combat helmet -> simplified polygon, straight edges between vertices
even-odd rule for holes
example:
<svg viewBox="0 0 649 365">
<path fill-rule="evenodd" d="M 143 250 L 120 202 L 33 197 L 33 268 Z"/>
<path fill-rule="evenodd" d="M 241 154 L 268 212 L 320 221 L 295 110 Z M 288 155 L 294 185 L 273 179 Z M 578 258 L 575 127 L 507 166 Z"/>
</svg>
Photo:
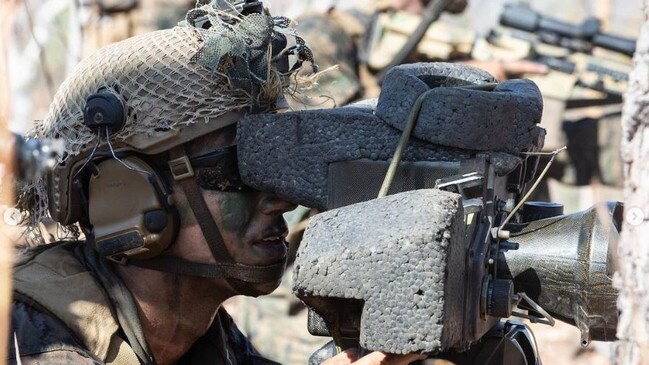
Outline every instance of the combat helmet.
<svg viewBox="0 0 649 365">
<path fill-rule="evenodd" d="M 106 47 L 84 60 L 58 90 L 46 119 L 36 125 L 31 137 L 39 139 L 59 139 L 65 144 L 65 151 L 52 173 L 27 187 L 20 200 L 20 205 L 27 213 L 31 228 L 48 217 L 74 233 L 80 226 L 89 244 L 100 254 L 112 260 L 185 275 L 226 278 L 241 293 L 256 294 L 250 283 L 266 282 L 281 277 L 283 264 L 264 267 L 235 264 L 225 248 L 223 240 L 200 192 L 194 168 L 220 162 L 226 156 L 236 154 L 235 145 L 198 158 L 186 155 L 184 145 L 189 141 L 234 124 L 245 114 L 275 110 L 282 106 L 284 92 L 289 85 L 289 76 L 299 69 L 304 61 L 312 61 L 310 50 L 291 27 L 289 18 L 271 16 L 260 1 L 240 0 L 200 1 L 179 26 L 138 36 Z M 178 215 L 171 196 L 170 184 L 149 159 L 153 156 L 164 156 L 171 175 L 182 188 L 218 264 L 200 264 L 160 255 L 174 241 L 178 230 Z M 242 189 L 242 184 L 233 176 L 223 189 Z"/>
</svg>

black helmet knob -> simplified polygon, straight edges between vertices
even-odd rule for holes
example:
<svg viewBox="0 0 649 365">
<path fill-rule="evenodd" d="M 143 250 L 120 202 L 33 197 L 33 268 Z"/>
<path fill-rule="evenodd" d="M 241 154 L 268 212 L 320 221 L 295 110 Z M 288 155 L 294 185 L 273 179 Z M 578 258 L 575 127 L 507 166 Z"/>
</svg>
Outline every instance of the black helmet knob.
<svg viewBox="0 0 649 365">
<path fill-rule="evenodd" d="M 84 124 L 89 128 L 95 132 L 107 128 L 111 134 L 117 133 L 123 126 L 126 120 L 126 109 L 123 100 L 117 95 L 108 91 L 102 91 L 93 94 L 87 98 L 86 105 L 84 109 Z"/>
</svg>

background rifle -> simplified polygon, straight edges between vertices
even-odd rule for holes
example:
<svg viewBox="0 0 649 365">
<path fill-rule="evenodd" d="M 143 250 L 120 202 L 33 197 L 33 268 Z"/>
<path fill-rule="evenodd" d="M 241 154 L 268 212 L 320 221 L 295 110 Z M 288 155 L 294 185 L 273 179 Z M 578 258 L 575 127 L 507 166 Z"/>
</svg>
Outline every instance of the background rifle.
<svg viewBox="0 0 649 365">
<path fill-rule="evenodd" d="M 382 83 L 388 70 L 395 66 L 402 64 L 412 53 L 425 35 L 431 24 L 436 21 L 444 10 L 461 13 L 467 6 L 467 2 L 462 0 L 431 0 L 422 13 L 421 20 L 401 49 L 395 55 L 388 65 L 380 72 L 376 76 L 379 83 Z"/>
<path fill-rule="evenodd" d="M 388 65 L 393 64 L 396 57 L 399 52 L 411 38 L 413 33 L 422 22 L 421 16 L 403 11 L 380 11 L 375 14 L 370 28 L 366 37 L 366 44 L 362 47 L 360 58 L 374 72 L 387 71 Z M 410 52 L 406 61 L 411 63 L 413 59 L 424 61 L 449 61 L 468 58 L 471 53 L 474 40 L 476 36 L 474 32 L 468 29 L 454 26 L 444 21 L 434 21 L 428 27 L 426 31 L 414 48 Z"/>
<path fill-rule="evenodd" d="M 580 24 L 571 24 L 541 14 L 535 11 L 526 4 L 506 4 L 500 17 L 500 26 L 490 31 L 486 37 L 477 39 L 473 48 L 472 57 L 478 60 L 504 60 L 527 59 L 544 64 L 552 71 L 547 76 L 533 76 L 532 78 L 540 87 L 544 96 L 568 101 L 567 108 L 617 103 L 621 102 L 621 96 L 627 88 L 628 76 L 632 65 L 631 61 L 636 45 L 636 40 L 602 32 L 600 20 L 590 17 Z M 571 100 L 575 86 L 586 88 L 604 93 L 600 98 Z"/>
</svg>

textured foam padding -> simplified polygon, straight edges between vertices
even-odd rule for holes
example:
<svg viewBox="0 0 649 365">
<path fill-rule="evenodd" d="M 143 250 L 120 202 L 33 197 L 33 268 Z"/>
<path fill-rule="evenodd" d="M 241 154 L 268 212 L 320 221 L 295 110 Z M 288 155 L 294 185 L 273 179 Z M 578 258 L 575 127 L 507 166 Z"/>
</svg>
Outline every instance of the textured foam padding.
<svg viewBox="0 0 649 365">
<path fill-rule="evenodd" d="M 329 164 L 333 162 L 366 159 L 377 161 L 388 161 L 392 157 L 402 132 L 388 125 L 375 115 L 362 108 L 356 106 L 330 110 L 318 110 L 270 115 L 255 115 L 244 118 L 238 125 L 238 145 L 239 167 L 243 181 L 258 189 L 272 192 L 295 203 L 324 210 L 327 205 Z M 439 146 L 415 140 L 410 140 L 402 161 L 445 161 L 449 162 L 466 160 L 471 156 L 470 151 Z"/>
<path fill-rule="evenodd" d="M 419 96 L 432 89 L 424 98 L 417 122 L 413 133 L 416 137 L 438 145 L 484 151 L 499 151 L 517 154 L 526 149 L 543 132 L 537 125 L 541 119 L 543 103 L 539 88 L 530 80 L 511 80 L 499 84 L 491 91 L 471 89 L 462 86 L 479 84 L 492 81 L 485 72 L 471 67 L 445 64 L 432 64 L 442 70 L 422 64 L 413 64 L 396 68 L 387 74 L 378 103 L 376 114 L 386 122 L 396 128 L 403 130 L 406 124 L 412 108 Z M 442 75 L 431 75 L 425 72 L 442 72 Z"/>
<path fill-rule="evenodd" d="M 441 63 L 414 63 L 395 67 L 388 72 L 383 82 L 377 110 L 377 115 L 393 126 L 401 129 L 416 101 L 421 94 L 433 88 L 442 87 L 455 87 L 459 86 L 492 83 L 497 81 L 488 73 L 479 69 L 461 64 Z"/>
<path fill-rule="evenodd" d="M 366 349 L 398 354 L 441 351 L 457 346 L 461 338 L 464 294 L 460 289 L 464 286 L 466 249 L 462 241 L 464 226 L 462 205 L 458 194 L 433 189 L 406 192 L 325 212 L 312 218 L 298 251 L 294 271 L 294 292 L 309 305 L 318 303 L 324 307 L 314 309 L 319 313 L 326 313 L 327 299 L 344 298 L 364 301 L 360 331 L 360 344 Z"/>
<path fill-rule="evenodd" d="M 296 203 L 320 209 L 326 209 L 331 190 L 328 172 L 331 163 L 364 159 L 387 162 L 392 158 L 410 111 L 419 95 L 435 87 L 423 103 L 419 119 L 404 156 L 403 161 L 457 162 L 465 160 L 478 152 L 489 152 L 498 176 L 504 176 L 521 164 L 521 151 L 537 151 L 542 147 L 544 132 L 537 124 L 541 116 L 542 100 L 535 85 L 529 81 L 515 80 L 500 84 L 492 91 L 480 91 L 458 87 L 493 82 L 493 78 L 485 72 L 471 67 L 453 64 L 433 63 L 398 66 L 388 73 L 380 98 L 332 110 L 316 110 L 268 115 L 249 115 L 238 124 L 238 150 L 240 170 L 244 182 L 258 189 L 269 191 Z"/>
</svg>

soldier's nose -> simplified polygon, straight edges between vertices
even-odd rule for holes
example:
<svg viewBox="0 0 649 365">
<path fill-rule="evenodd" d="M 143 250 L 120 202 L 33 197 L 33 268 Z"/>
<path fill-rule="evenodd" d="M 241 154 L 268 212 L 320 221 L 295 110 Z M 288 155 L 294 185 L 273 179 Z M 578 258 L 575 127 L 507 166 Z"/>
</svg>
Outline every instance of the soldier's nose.
<svg viewBox="0 0 649 365">
<path fill-rule="evenodd" d="M 282 199 L 277 196 L 273 194 L 266 194 L 262 199 L 260 206 L 260 209 L 263 214 L 269 215 L 273 215 L 282 214 L 289 211 L 294 209 L 298 206 L 286 200 Z"/>
</svg>

